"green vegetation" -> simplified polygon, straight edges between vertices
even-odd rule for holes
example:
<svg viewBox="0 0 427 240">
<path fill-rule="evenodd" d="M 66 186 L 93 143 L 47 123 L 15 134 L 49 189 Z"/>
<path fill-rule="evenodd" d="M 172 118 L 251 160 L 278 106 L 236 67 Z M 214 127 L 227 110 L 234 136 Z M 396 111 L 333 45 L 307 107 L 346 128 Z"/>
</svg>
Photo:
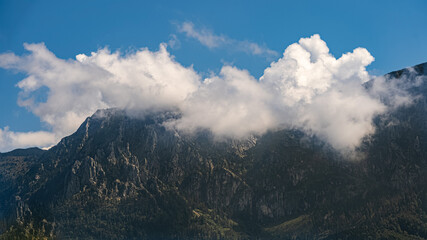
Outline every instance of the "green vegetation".
<svg viewBox="0 0 427 240">
<path fill-rule="evenodd" d="M 312 230 L 313 226 L 311 222 L 310 217 L 309 215 L 302 215 L 298 217 L 287 221 L 286 221 L 281 224 L 271 227 L 264 229 L 274 237 L 279 238 L 290 238 L 295 237 L 304 233 L 309 234 Z"/>
<path fill-rule="evenodd" d="M 14 225 L 10 227 L 7 231 L 0 235 L 0 240 L 48 240 L 55 239 L 52 235 L 50 236 L 47 234 L 43 228 L 40 228 L 34 227 L 32 223 L 28 224 L 24 226 L 20 225 Z"/>
</svg>

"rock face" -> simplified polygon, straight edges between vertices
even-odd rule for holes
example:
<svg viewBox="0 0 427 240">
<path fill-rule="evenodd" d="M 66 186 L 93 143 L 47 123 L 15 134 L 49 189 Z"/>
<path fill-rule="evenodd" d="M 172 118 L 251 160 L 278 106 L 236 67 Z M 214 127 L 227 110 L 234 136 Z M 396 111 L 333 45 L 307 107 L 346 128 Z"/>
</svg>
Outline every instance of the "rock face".
<svg viewBox="0 0 427 240">
<path fill-rule="evenodd" d="M 118 109 L 100 110 L 86 120 L 76 132 L 48 151 L 32 149 L 25 154 L 14 152 L 0 155 L 0 232 L 5 239 L 15 236 L 48 236 L 60 238 L 107 239 L 185 239 L 204 238 L 245 239 L 249 238 L 282 239 L 421 239 L 427 238 L 427 107 L 425 98 L 427 83 L 423 83 L 410 90 L 419 96 L 414 104 L 400 108 L 375 120 L 377 132 L 362 144 L 360 151 L 365 156 L 362 160 L 350 161 L 321 141 L 296 130 L 283 130 L 238 141 L 234 140 L 215 141 L 209 132 L 200 132 L 195 135 L 185 135 L 164 127 L 163 123 L 180 115 L 173 113 L 158 113 L 135 118 Z M 392 73 L 395 77 L 412 76 L 414 72 L 404 70 Z M 424 75 L 427 64 L 414 67 L 415 75 Z"/>
</svg>

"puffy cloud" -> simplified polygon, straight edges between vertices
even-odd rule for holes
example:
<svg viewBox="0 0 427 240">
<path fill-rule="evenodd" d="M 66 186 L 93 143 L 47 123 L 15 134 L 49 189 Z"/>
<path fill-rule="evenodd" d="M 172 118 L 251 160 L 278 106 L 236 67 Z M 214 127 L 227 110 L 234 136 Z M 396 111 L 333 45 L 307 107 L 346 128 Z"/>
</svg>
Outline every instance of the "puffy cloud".
<svg viewBox="0 0 427 240">
<path fill-rule="evenodd" d="M 20 70 L 28 76 L 17 84 L 21 91 L 18 102 L 21 106 L 25 106 L 51 128 L 51 132 L 15 133 L 5 129 L 0 132 L 0 150 L 9 150 L 15 147 L 36 145 L 41 147 L 53 144 L 62 137 L 75 131 L 84 119 L 94 113 L 97 109 L 115 107 L 128 109 L 130 112 L 149 111 L 177 110 L 181 112 L 181 118 L 166 124 L 188 134 L 203 129 L 211 130 L 217 138 L 243 138 L 253 134 L 262 134 L 270 130 L 289 128 L 296 128 L 315 135 L 328 142 L 338 150 L 352 150 L 360 144 L 362 138 L 374 132 L 372 120 L 375 116 L 400 105 L 410 103 L 412 98 L 396 81 L 386 80 L 379 78 L 373 82 L 369 91 L 363 85 L 371 78 L 365 69 L 374 59 L 366 49 L 358 48 L 337 58 L 331 55 L 325 42 L 317 35 L 313 35 L 287 47 L 281 58 L 271 64 L 260 79 L 255 79 L 248 71 L 225 65 L 219 74 L 203 80 L 192 68 L 180 65 L 168 52 L 164 43 L 156 53 L 144 48 L 126 55 L 101 49 L 88 55 L 81 54 L 76 56 L 76 60 L 67 60 L 59 59 L 42 44 L 26 44 L 25 48 L 31 53 L 24 56 L 17 56 L 10 53 L 0 55 L 0 67 Z M 41 101 L 38 95 L 47 91 L 45 100 Z"/>
<path fill-rule="evenodd" d="M 9 53 L 0 55 L 0 67 L 19 70 L 26 73 L 27 77 L 21 81 L 17 85 L 21 90 L 18 101 L 19 105 L 26 107 L 50 127 L 52 133 L 48 141 L 38 141 L 33 137 L 33 145 L 43 147 L 51 145 L 63 137 L 74 132 L 84 119 L 94 113 L 97 109 L 113 107 L 143 110 L 159 110 L 179 107 L 188 94 L 196 90 L 200 81 L 199 77 L 191 67 L 187 68 L 177 63 L 167 51 L 166 46 L 162 44 L 157 52 L 152 52 L 147 49 L 142 49 L 127 55 L 122 55 L 118 52 L 112 53 L 105 48 L 92 53 L 88 56 L 81 54 L 77 55 L 75 60 L 67 60 L 59 59 L 42 44 L 24 44 L 25 49 L 31 53 L 24 56 L 18 56 Z M 14 141 L 7 143 L 5 136 L 11 136 L 6 139 L 16 139 L 17 136 L 28 137 L 38 134 L 45 136 L 45 132 L 39 132 L 26 135 L 5 131 L 0 151 L 8 150 L 21 145 Z M 42 89 L 46 90 L 46 101 L 41 101 L 39 95 Z"/>
<path fill-rule="evenodd" d="M 293 114 L 284 114 L 279 121 L 291 126 L 304 129 L 317 135 L 327 140 L 335 147 L 340 149 L 357 147 L 362 137 L 373 132 L 372 118 L 376 115 L 382 113 L 386 110 L 385 105 L 366 91 L 362 84 L 371 79 L 365 69 L 374 59 L 366 49 L 358 48 L 351 52 L 343 55 L 337 59 L 331 55 L 325 42 L 321 40 L 319 35 L 314 35 L 309 38 L 303 38 L 297 43 L 291 45 L 285 50 L 283 57 L 266 69 L 260 80 L 263 84 L 278 96 L 277 104 L 281 104 L 283 108 L 288 107 Z"/>
<path fill-rule="evenodd" d="M 214 132 L 217 136 L 232 137 L 245 137 L 252 133 L 262 134 L 276 125 L 270 105 L 272 97 L 268 91 L 253 77 L 245 70 L 241 70 L 228 66 L 222 68 L 219 76 L 215 76 L 204 80 L 198 91 L 194 92 L 184 103 L 182 109 L 182 118 L 175 122 L 169 123 L 182 130 L 193 132 L 199 129 L 209 129 Z"/>
<path fill-rule="evenodd" d="M 251 42 L 246 40 L 244 41 L 235 40 L 223 35 L 218 35 L 214 34 L 211 30 L 204 28 L 200 29 L 196 29 L 192 22 L 184 22 L 181 24 L 177 25 L 178 32 L 185 33 L 187 37 L 193 38 L 199 41 L 203 45 L 211 49 L 215 48 L 226 47 L 230 50 L 244 52 L 248 54 L 269 57 L 267 58 L 273 57 L 278 55 L 277 52 L 267 48 L 268 47 L 258 45 L 257 43 Z"/>
<path fill-rule="evenodd" d="M 257 82 L 248 72 L 229 67 L 223 67 L 220 76 L 207 79 L 198 91 L 191 95 L 184 105 L 182 118 L 176 122 L 176 126 L 181 129 L 209 128 L 216 134 L 228 136 L 246 136 L 250 134 L 261 134 L 268 130 L 280 128 L 297 128 L 316 135 L 326 140 L 338 149 L 352 149 L 358 145 L 362 137 L 373 132 L 372 118 L 386 110 L 385 105 L 368 93 L 361 84 L 369 80 L 369 75 L 364 68 L 374 60 L 366 49 L 358 48 L 351 53 L 345 54 L 338 59 L 331 55 L 325 42 L 320 39 L 319 35 L 314 35 L 309 38 L 304 38 L 288 47 L 281 58 L 264 71 L 264 75 Z"/>
</svg>

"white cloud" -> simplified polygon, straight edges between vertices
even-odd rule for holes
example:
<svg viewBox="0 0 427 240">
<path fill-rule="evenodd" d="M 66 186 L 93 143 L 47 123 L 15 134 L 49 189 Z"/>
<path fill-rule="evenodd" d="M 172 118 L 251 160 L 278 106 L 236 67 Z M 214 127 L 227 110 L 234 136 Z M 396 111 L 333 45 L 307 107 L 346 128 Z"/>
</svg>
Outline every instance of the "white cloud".
<svg viewBox="0 0 427 240">
<path fill-rule="evenodd" d="M 167 46 L 173 49 L 179 49 L 181 45 L 180 41 L 179 40 L 175 34 L 171 34 L 170 37 L 169 42 L 168 40 Z"/>
<path fill-rule="evenodd" d="M 21 106 L 25 106 L 51 128 L 48 132 L 15 133 L 6 128 L 0 131 L 0 151 L 10 150 L 17 147 L 34 146 L 45 147 L 54 144 L 61 138 L 75 131 L 84 119 L 94 113 L 97 109 L 115 107 L 136 111 L 154 110 L 159 111 L 172 109 L 181 111 L 183 117 L 167 125 L 185 132 L 193 132 L 199 129 L 210 129 L 218 138 L 227 137 L 240 138 L 255 134 L 262 134 L 270 130 L 286 128 L 298 128 L 323 139 L 339 150 L 352 150 L 359 145 L 362 138 L 370 134 L 375 130 L 372 121 L 373 117 L 399 105 L 411 103 L 412 97 L 396 81 L 377 79 L 369 91 L 361 85 L 371 78 L 365 69 L 374 59 L 365 48 L 356 48 L 353 52 L 344 54 L 338 59 L 331 55 L 325 42 L 317 34 L 289 46 L 280 59 L 270 65 L 258 81 L 248 71 L 225 65 L 218 76 L 213 76 L 202 81 L 200 76 L 190 67 L 181 66 L 168 52 L 164 43 L 156 53 L 144 48 L 125 56 L 102 48 L 88 56 L 83 54 L 76 55 L 76 60 L 67 60 L 59 59 L 42 44 L 26 44 L 25 48 L 31 53 L 20 57 L 10 53 L 0 55 L 0 67 L 20 70 L 28 76 L 17 84 L 21 90 L 18 102 Z M 48 89 L 46 101 L 40 101 L 38 95 L 42 88 Z"/>
<path fill-rule="evenodd" d="M 14 132 L 10 131 L 8 127 L 3 128 L 5 129 L 0 129 L 0 151 L 5 151 L 14 149 L 19 148 L 26 148 L 36 146 L 49 146 L 56 141 L 56 137 L 54 133 L 50 132 L 43 131 L 33 132 Z"/>
<path fill-rule="evenodd" d="M 369 89 L 370 94 L 381 100 L 383 102 L 391 109 L 395 109 L 401 106 L 406 106 L 412 104 L 415 99 L 421 96 L 415 96 L 412 94 L 410 94 L 410 88 L 420 86 L 426 79 L 426 75 L 417 75 L 413 69 L 409 68 L 408 75 L 405 74 L 401 76 L 400 75 L 400 79 L 392 78 L 394 77 L 388 75 L 384 76 L 376 77 Z"/>
<path fill-rule="evenodd" d="M 179 32 L 185 33 L 187 37 L 193 38 L 199 41 L 203 45 L 211 49 L 216 48 L 225 47 L 233 51 L 237 51 L 244 52 L 248 54 L 269 57 L 267 58 L 278 56 L 277 52 L 267 48 L 268 47 L 258 45 L 258 44 L 246 40 L 244 41 L 235 40 L 223 35 L 218 35 L 214 34 L 211 30 L 204 28 L 200 29 L 196 29 L 192 22 L 183 22 L 182 24 L 178 24 L 177 27 Z"/>
<path fill-rule="evenodd" d="M 220 46 L 226 44 L 229 40 L 224 36 L 215 35 L 212 31 L 206 29 L 198 30 L 194 29 L 194 24 L 190 22 L 185 22 L 180 25 L 178 25 L 178 31 L 181 32 L 185 33 L 187 37 L 195 38 L 197 40 L 202 44 L 208 47 L 209 48 L 215 48 Z"/>
<path fill-rule="evenodd" d="M 77 55 L 75 60 L 67 60 L 59 59 L 42 44 L 24 44 L 25 49 L 31 53 L 24 56 L 18 56 L 9 53 L 0 55 L 0 67 L 19 70 L 26 73 L 28 77 L 16 84 L 21 90 L 18 101 L 19 105 L 27 108 L 51 128 L 51 135 L 48 141 L 37 141 L 33 138 L 35 146 L 45 147 L 55 143 L 61 138 L 74 132 L 81 123 L 98 109 L 103 108 L 115 107 L 141 110 L 178 108 L 180 103 L 185 99 L 188 94 L 196 90 L 200 81 L 199 77 L 192 68 L 187 68 L 177 63 L 167 51 L 165 45 L 160 45 L 159 51 L 153 53 L 147 49 L 141 49 L 131 54 L 123 56 L 118 52 L 112 53 L 105 48 L 92 53 L 88 56 L 81 54 Z M 14 147 L 22 146 L 15 141 L 3 140 L 0 146 L 0 151 L 10 150 Z M 38 90 L 43 87 L 48 89 L 47 100 L 43 102 L 37 100 Z M 18 136 L 28 136 L 23 134 L 13 133 L 8 130 L 1 136 L 11 136 L 6 139 Z M 38 132 L 31 135 L 42 134 L 46 132 Z"/>
<path fill-rule="evenodd" d="M 261 79 L 261 83 L 265 85 L 278 96 L 276 103 L 291 109 L 292 115 L 286 114 L 281 117 L 284 124 L 304 129 L 317 135 L 327 140 L 336 148 L 353 148 L 359 144 L 362 137 L 373 132 L 372 118 L 376 115 L 384 112 L 387 108 L 379 100 L 373 97 L 363 88 L 362 84 L 370 79 L 365 67 L 374 60 L 367 50 L 362 48 L 357 48 L 351 53 L 346 53 L 337 59 L 329 53 L 329 49 L 324 41 L 320 39 L 319 35 L 314 35 L 309 38 L 303 38 L 297 43 L 291 45 L 285 50 L 283 57 L 266 69 Z"/>
<path fill-rule="evenodd" d="M 207 79 L 198 91 L 193 94 L 184 104 L 183 117 L 176 124 L 177 128 L 186 129 L 208 128 L 219 135 L 243 137 L 252 134 L 261 134 L 270 129 L 285 128 L 298 128 L 314 134 L 326 140 L 339 149 L 352 149 L 358 145 L 362 137 L 373 132 L 372 117 L 383 112 L 387 109 L 379 100 L 373 97 L 363 88 L 362 84 L 370 79 L 364 67 L 372 62 L 373 58 L 366 49 L 357 48 L 352 53 L 348 53 L 337 59 L 330 54 L 325 42 L 317 34 L 309 38 L 304 38 L 288 47 L 281 58 L 264 71 L 264 75 L 257 81 L 245 71 L 240 70 L 230 67 L 224 67 L 219 77 Z"/>
<path fill-rule="evenodd" d="M 269 104 L 273 100 L 269 92 L 263 88 L 261 84 L 245 70 L 240 70 L 230 66 L 226 66 L 221 69 L 220 75 L 205 80 L 202 86 L 185 101 L 181 110 L 183 114 L 182 118 L 176 122 L 169 123 L 181 130 L 193 132 L 199 129 L 209 129 L 214 132 L 217 136 L 234 137 L 245 137 L 251 133 L 263 133 L 267 130 L 275 126 L 272 110 Z"/>
<path fill-rule="evenodd" d="M 265 56 L 269 58 L 278 56 L 278 54 L 276 51 L 269 49 L 265 46 L 261 46 L 255 43 L 247 41 L 239 41 L 233 40 L 235 41 L 230 41 L 231 45 L 235 45 L 232 47 L 240 51 L 245 52 L 248 54 L 263 56 Z"/>
</svg>

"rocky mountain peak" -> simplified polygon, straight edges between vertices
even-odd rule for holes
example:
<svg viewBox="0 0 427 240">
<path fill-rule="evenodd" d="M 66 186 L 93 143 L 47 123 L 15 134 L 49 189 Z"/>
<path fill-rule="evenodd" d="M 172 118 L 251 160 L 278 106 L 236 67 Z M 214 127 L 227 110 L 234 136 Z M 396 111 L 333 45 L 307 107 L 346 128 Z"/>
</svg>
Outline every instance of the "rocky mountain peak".
<svg viewBox="0 0 427 240">
<path fill-rule="evenodd" d="M 112 109 L 99 110 L 85 121 L 75 133 L 65 138 L 56 146 L 47 151 L 34 149 L 14 151 L 0 156 L 0 230 L 6 238 L 30 231 L 39 237 L 110 239 L 195 239 L 249 239 L 253 238 L 278 239 L 366 239 L 372 236 L 387 239 L 427 239 L 425 216 L 427 212 L 427 148 L 426 101 L 423 95 L 412 104 L 403 106 L 375 120 L 376 132 L 358 149 L 365 157 L 358 161 L 350 161 L 322 141 L 295 129 L 269 132 L 261 136 L 252 136 L 246 139 L 217 141 L 208 130 L 193 134 L 183 134 L 164 126 L 163 122 L 181 117 L 177 112 L 136 113 L 128 110 Z M 389 76 L 403 78 L 425 74 L 426 63 L 413 68 L 390 73 Z M 414 91 L 425 94 L 425 83 L 413 87 Z"/>
</svg>

